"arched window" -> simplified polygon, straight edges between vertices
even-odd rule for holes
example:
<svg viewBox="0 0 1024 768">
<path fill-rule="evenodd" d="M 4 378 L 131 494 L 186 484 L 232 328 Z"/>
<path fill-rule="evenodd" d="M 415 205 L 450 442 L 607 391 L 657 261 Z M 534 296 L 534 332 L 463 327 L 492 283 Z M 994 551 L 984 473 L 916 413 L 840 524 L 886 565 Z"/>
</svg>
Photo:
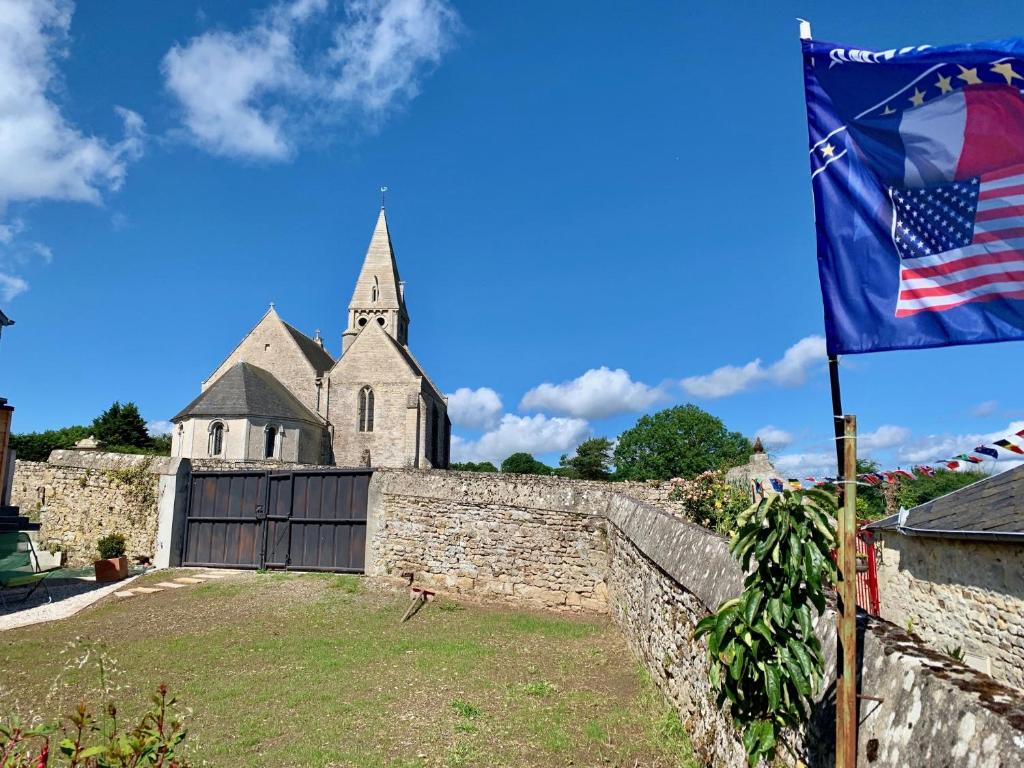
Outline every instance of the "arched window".
<svg viewBox="0 0 1024 768">
<path fill-rule="evenodd" d="M 358 430 L 361 432 L 373 432 L 374 416 L 374 394 L 371 387 L 367 386 L 360 390 L 358 402 Z"/>
<path fill-rule="evenodd" d="M 377 302 L 379 297 L 379 285 L 378 278 L 374 275 L 374 281 L 371 292 L 371 298 L 372 302 Z"/>
<path fill-rule="evenodd" d="M 278 432 L 276 428 L 272 426 L 267 426 L 265 434 L 264 458 L 271 459 L 276 457 L 276 447 Z"/>
<path fill-rule="evenodd" d="M 222 422 L 215 422 L 210 426 L 209 447 L 208 452 L 210 456 L 221 456 L 223 449 L 223 444 L 224 426 Z"/>
</svg>

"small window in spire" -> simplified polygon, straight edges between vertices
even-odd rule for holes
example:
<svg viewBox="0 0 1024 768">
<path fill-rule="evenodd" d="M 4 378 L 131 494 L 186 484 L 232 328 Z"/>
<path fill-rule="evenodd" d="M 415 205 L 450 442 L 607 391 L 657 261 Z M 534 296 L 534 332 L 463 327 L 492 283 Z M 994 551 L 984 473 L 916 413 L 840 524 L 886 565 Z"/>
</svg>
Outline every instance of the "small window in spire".
<svg viewBox="0 0 1024 768">
<path fill-rule="evenodd" d="M 374 275 L 374 283 L 372 287 L 371 294 L 371 298 L 372 302 L 377 302 L 379 297 L 379 283 L 378 278 Z"/>
</svg>

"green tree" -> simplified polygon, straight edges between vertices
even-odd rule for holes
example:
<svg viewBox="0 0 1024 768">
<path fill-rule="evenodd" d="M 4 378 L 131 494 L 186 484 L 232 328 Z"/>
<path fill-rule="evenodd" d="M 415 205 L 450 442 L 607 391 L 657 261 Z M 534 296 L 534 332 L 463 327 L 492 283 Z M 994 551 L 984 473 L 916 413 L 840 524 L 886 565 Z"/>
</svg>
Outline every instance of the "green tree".
<svg viewBox="0 0 1024 768">
<path fill-rule="evenodd" d="M 614 452 L 617 478 L 628 480 L 666 480 L 676 477 L 691 478 L 707 470 L 722 470 L 745 463 L 751 455 L 751 442 L 740 433 L 727 430 L 722 421 L 692 404 L 686 404 L 641 417 L 636 425 L 622 434 Z"/>
<path fill-rule="evenodd" d="M 592 480 L 606 480 L 610 478 L 613 444 L 609 439 L 603 437 L 587 439 L 577 447 L 575 454 L 571 457 L 563 455 L 560 460 L 560 467 L 567 471 L 558 473 L 569 477 Z"/>
<path fill-rule="evenodd" d="M 454 462 L 449 465 L 449 469 L 455 471 L 481 472 L 486 473 L 494 473 L 498 472 L 498 468 L 493 463 L 488 461 L 478 463 L 470 462 Z"/>
<path fill-rule="evenodd" d="M 918 474 L 916 479 L 912 481 L 905 479 L 901 480 L 897 493 L 898 504 L 908 509 L 949 493 L 988 477 L 986 473 L 978 471 L 966 471 L 962 472 L 942 470 L 937 470 L 934 476 L 930 477 Z"/>
<path fill-rule="evenodd" d="M 132 402 L 128 402 L 123 405 L 116 401 L 93 421 L 92 432 L 96 439 L 108 446 L 129 446 L 139 448 L 150 448 L 153 442 L 147 430 L 146 425 L 140 414 L 136 405 Z"/>
<path fill-rule="evenodd" d="M 52 451 L 58 449 L 68 449 L 73 448 L 76 442 L 89 436 L 91 428 L 83 426 L 71 426 L 64 428 L 39 432 L 16 434 L 11 435 L 9 446 L 16 451 L 17 458 L 30 461 L 46 461 Z"/>
<path fill-rule="evenodd" d="M 552 474 L 552 468 L 536 459 L 530 454 L 525 452 L 518 452 L 511 455 L 504 460 L 501 465 L 501 473 L 520 474 L 548 475 Z"/>
</svg>

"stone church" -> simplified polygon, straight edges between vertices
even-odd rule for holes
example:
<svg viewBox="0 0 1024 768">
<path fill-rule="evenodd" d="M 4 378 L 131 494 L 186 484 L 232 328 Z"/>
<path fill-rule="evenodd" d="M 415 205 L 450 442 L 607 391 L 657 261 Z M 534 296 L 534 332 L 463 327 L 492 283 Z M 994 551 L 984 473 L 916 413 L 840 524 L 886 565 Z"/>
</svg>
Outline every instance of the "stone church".
<svg viewBox="0 0 1024 768">
<path fill-rule="evenodd" d="M 341 356 L 336 360 L 328 353 L 318 330 L 312 339 L 281 319 L 273 305 L 216 370 L 201 384 L 201 394 L 173 418 L 172 455 L 189 458 L 213 458 L 236 462 L 273 461 L 357 467 L 365 466 L 443 468 L 449 464 L 451 429 L 446 398 L 427 375 L 408 347 L 409 322 L 404 283 L 400 280 L 385 213 L 382 206 L 349 306 L 347 327 L 341 338 Z"/>
</svg>

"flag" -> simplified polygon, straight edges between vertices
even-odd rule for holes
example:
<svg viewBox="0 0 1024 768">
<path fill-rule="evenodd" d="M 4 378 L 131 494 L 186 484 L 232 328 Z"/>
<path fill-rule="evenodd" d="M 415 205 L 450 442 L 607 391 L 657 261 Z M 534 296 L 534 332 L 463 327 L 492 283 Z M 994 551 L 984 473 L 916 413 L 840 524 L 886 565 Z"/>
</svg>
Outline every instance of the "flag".
<svg viewBox="0 0 1024 768">
<path fill-rule="evenodd" d="M 945 463 L 949 470 L 957 470 L 961 464 L 957 461 L 950 461 Z"/>
<path fill-rule="evenodd" d="M 960 454 L 954 458 L 973 464 L 982 463 L 984 459 L 981 459 L 975 456 L 966 454 Z"/>
<path fill-rule="evenodd" d="M 983 446 L 977 446 L 974 450 L 975 453 L 977 453 L 989 456 L 995 459 L 998 459 L 998 451 L 995 449 L 987 446 L 981 445 Z"/>
<path fill-rule="evenodd" d="M 887 483 L 892 484 L 896 478 L 892 472 L 881 472 L 882 475 Z"/>
<path fill-rule="evenodd" d="M 895 475 L 904 477 L 911 480 L 915 480 L 917 478 L 909 471 L 901 469 L 897 469 L 892 473 Z"/>
<path fill-rule="evenodd" d="M 815 203 L 819 272 L 824 303 L 828 354 L 843 354 L 1024 339 L 1024 94 L 1024 40 L 1013 39 L 989 43 L 940 47 L 924 46 L 877 52 L 850 49 L 818 41 L 803 41 L 811 172 Z"/>
<path fill-rule="evenodd" d="M 868 473 L 870 474 L 863 474 L 858 476 L 858 479 L 868 483 L 873 486 L 879 484 L 880 480 L 875 474 Z"/>
<path fill-rule="evenodd" d="M 1020 437 L 1024 437 L 1024 429 L 1021 430 L 1015 433 L 1016 436 Z"/>
<path fill-rule="evenodd" d="M 928 477 L 935 477 L 935 470 L 928 466 L 923 465 L 919 465 L 914 468 L 916 472 L 917 472 Z"/>
<path fill-rule="evenodd" d="M 802 490 L 803 488 L 802 484 L 800 480 L 795 478 L 790 478 L 788 481 L 789 485 L 792 490 Z"/>
<path fill-rule="evenodd" d="M 772 478 L 770 481 L 772 487 L 775 492 L 780 493 L 784 490 L 784 487 L 782 481 L 778 479 Z"/>
<path fill-rule="evenodd" d="M 1024 454 L 1024 451 L 1020 447 L 1006 439 L 994 441 L 994 444 L 1010 452 L 1018 454 Z"/>
</svg>

